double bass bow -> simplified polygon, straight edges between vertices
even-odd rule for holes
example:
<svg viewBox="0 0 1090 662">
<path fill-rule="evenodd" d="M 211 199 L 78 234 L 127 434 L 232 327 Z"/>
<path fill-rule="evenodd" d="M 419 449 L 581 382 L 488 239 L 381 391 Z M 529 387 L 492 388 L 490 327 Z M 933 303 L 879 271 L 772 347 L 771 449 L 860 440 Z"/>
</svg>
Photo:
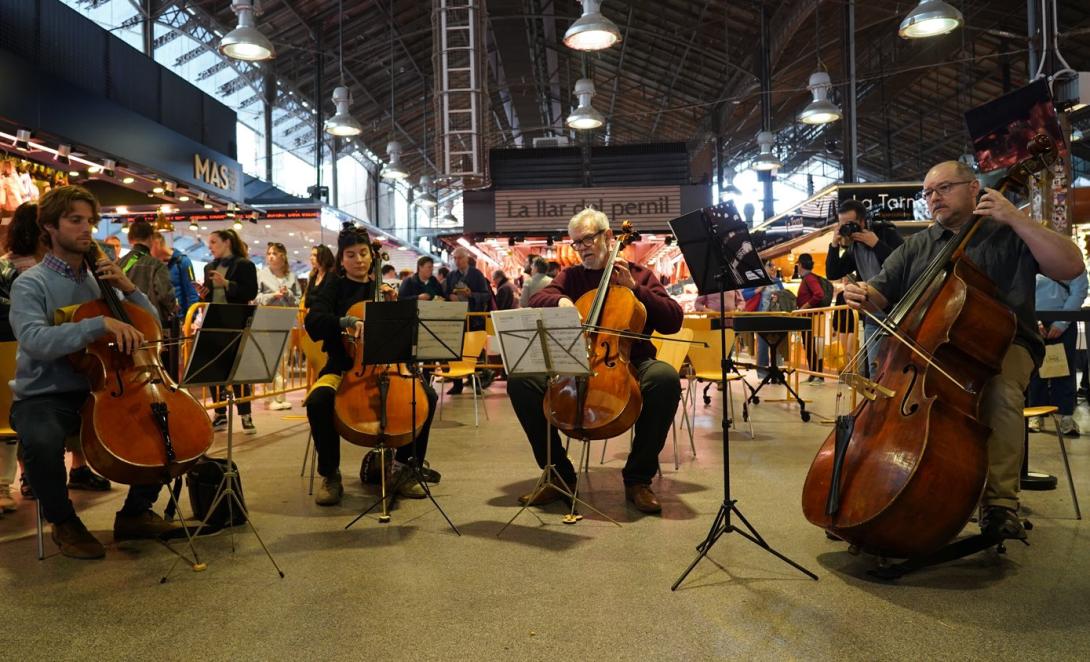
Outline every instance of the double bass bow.
<svg viewBox="0 0 1090 662">
<path fill-rule="evenodd" d="M 966 255 L 967 246 L 982 222 L 975 214 L 945 246 L 880 325 L 898 342 L 890 342 L 871 383 L 858 377 L 853 380 L 866 398 L 848 415 L 838 416 L 835 429 L 823 443 L 808 472 L 802 494 L 803 512 L 810 522 L 867 552 L 887 557 L 915 559 L 934 554 L 961 531 L 982 495 L 988 472 L 987 441 L 991 431 L 981 420 L 980 409 L 984 386 L 1001 371 L 1002 362 L 1015 336 L 1015 314 L 998 299 L 997 285 Z M 1013 185 L 1025 185 L 1034 173 L 1045 168 L 1055 159 L 1056 149 L 1049 138 L 1037 135 L 1029 145 L 1030 157 L 1015 165 L 997 188 L 1002 191 Z"/>
<path fill-rule="evenodd" d="M 112 284 L 101 279 L 96 271 L 96 260 L 102 256 L 101 249 L 92 241 L 92 247 L 83 260 L 101 290 L 101 298 L 79 305 L 72 314 L 72 322 L 104 315 L 129 324 L 144 334 L 146 342 L 131 354 L 123 352 L 107 336 L 94 342 L 73 358 L 77 366 L 88 378 L 92 391 L 82 410 L 81 442 L 85 456 L 96 472 L 113 481 L 131 485 L 164 483 L 185 473 L 211 446 L 213 439 L 212 425 L 205 408 L 187 391 L 180 388 L 162 365 L 159 352 L 161 329 L 156 317 L 139 306 L 121 300 Z"/>
<path fill-rule="evenodd" d="M 590 376 L 559 376 L 552 379 L 547 386 L 543 404 L 545 414 L 553 426 L 571 437 L 590 440 L 608 439 L 626 431 L 635 423 L 642 409 L 642 396 L 634 368 L 628 359 L 633 337 L 640 337 L 647 320 L 646 308 L 629 288 L 610 284 L 614 264 L 622 248 L 639 238 L 630 221 L 625 221 L 603 268 L 603 273 L 598 287 L 583 294 L 575 304 L 587 330 Z"/>
<path fill-rule="evenodd" d="M 428 416 L 429 403 L 421 382 L 405 372 L 402 365 L 368 365 L 363 362 L 364 347 L 362 337 L 349 337 L 345 339 L 347 352 L 352 359 L 352 367 L 344 374 L 335 398 L 335 426 L 339 435 L 351 443 L 367 447 L 382 445 L 388 448 L 396 448 L 411 443 L 412 439 L 420 434 Z M 371 274 L 374 287 L 373 302 L 388 300 L 381 279 L 382 260 L 388 259 L 379 241 L 370 245 L 372 256 Z M 346 314 L 364 320 L 366 301 L 355 303 Z M 417 402 L 414 422 L 412 402 Z"/>
</svg>

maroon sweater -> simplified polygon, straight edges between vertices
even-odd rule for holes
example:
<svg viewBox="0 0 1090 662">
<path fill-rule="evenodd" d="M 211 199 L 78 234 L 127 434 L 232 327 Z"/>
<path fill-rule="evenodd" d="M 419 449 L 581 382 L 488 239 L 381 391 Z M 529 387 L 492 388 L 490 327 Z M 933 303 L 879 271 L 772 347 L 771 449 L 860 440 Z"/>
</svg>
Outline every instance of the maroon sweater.
<svg viewBox="0 0 1090 662">
<path fill-rule="evenodd" d="M 647 311 L 647 322 L 642 332 L 650 335 L 653 331 L 670 335 L 680 330 L 683 320 L 683 311 L 679 304 L 672 299 L 653 272 L 630 262 L 629 268 L 636 284 L 634 291 L 638 300 L 643 303 Z M 584 294 L 598 287 L 602 277 L 602 270 L 587 270 L 581 265 L 565 268 L 547 286 L 535 294 L 529 301 L 530 307 L 556 307 L 561 298 L 566 297 L 575 302 Z M 633 364 L 638 364 L 647 359 L 655 358 L 656 350 L 649 340 L 632 341 L 630 357 Z"/>
</svg>

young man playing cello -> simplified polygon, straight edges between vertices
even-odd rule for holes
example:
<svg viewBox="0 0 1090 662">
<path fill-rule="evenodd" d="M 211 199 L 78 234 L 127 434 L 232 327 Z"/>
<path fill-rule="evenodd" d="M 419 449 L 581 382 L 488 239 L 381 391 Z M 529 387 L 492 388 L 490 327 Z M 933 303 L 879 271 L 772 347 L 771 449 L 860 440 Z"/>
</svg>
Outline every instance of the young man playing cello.
<svg viewBox="0 0 1090 662">
<path fill-rule="evenodd" d="M 21 441 L 26 475 L 46 518 L 52 525 L 52 538 L 64 556 L 81 559 L 103 558 L 105 549 L 80 521 L 67 494 L 64 460 L 65 440 L 81 431 L 81 407 L 91 391 L 87 377 L 76 371 L 68 358 L 104 336 L 110 336 L 123 352 L 131 353 L 143 343 L 145 337 L 134 327 L 111 317 L 95 317 L 75 323 L 54 324 L 55 311 L 100 298 L 99 286 L 84 264 L 84 255 L 93 248 L 92 227 L 99 217 L 99 203 L 88 190 L 77 186 L 62 186 L 46 193 L 39 203 L 38 222 L 51 248 L 42 262 L 23 273 L 14 283 L 11 301 L 10 319 L 18 345 L 16 376 L 11 383 L 14 398 L 10 420 Z M 181 526 L 164 520 L 150 510 L 159 495 L 160 485 L 132 486 L 114 521 L 115 540 L 156 538 L 177 531 Z M 126 299 L 156 316 L 155 308 L 113 261 L 99 259 L 96 273 L 123 293 Z"/>
<path fill-rule="evenodd" d="M 314 499 L 318 505 L 327 506 L 339 504 L 344 494 L 340 471 L 340 438 L 334 424 L 336 394 L 342 377 L 352 364 L 344 345 L 343 332 L 363 333 L 363 320 L 347 315 L 348 310 L 357 302 L 373 300 L 372 255 L 369 236 L 364 229 L 348 225 L 338 235 L 337 271 L 327 275 L 322 287 L 313 294 L 304 323 L 305 329 L 313 340 L 322 342 L 328 359 L 305 402 L 317 454 L 317 471 L 322 478 Z M 412 459 L 413 446 L 408 444 L 397 449 L 394 455 L 393 493 L 404 497 L 421 499 L 426 496 L 407 468 L 410 459 L 422 466 L 427 447 L 431 423 L 438 397 L 430 385 L 424 382 L 423 387 L 427 395 L 427 403 L 418 403 L 419 408 L 427 406 L 427 417 L 417 440 L 418 458 Z M 439 481 L 438 471 L 421 467 L 424 480 L 435 483 Z"/>
<path fill-rule="evenodd" d="M 1031 220 L 996 190 L 988 189 L 977 200 L 982 188 L 971 169 L 958 161 L 947 161 L 934 166 L 924 178 L 923 196 L 935 224 L 913 236 L 887 258 L 877 276 L 864 283 L 845 285 L 845 300 L 852 308 L 885 311 L 898 302 L 941 250 L 974 215 L 983 216 L 982 225 L 967 246 L 967 255 L 997 286 L 997 298 L 1014 312 L 1018 323 L 1014 341 L 1003 360 L 1001 373 L 985 386 L 981 402 L 981 419 L 992 431 L 988 441 L 988 477 L 982 500 L 981 530 L 990 535 L 1022 539 L 1027 535 L 1017 514 L 1024 443 L 1023 398 L 1032 372 L 1043 359 L 1044 349 L 1035 318 L 1035 282 L 1037 272 L 1061 281 L 1076 277 L 1084 268 L 1080 253 L 1071 240 Z"/>
<path fill-rule="evenodd" d="M 635 424 L 635 434 L 630 455 L 622 472 L 627 500 L 643 513 L 661 513 L 661 504 L 649 486 L 658 470 L 658 456 L 664 446 L 680 397 L 680 378 L 669 364 L 655 360 L 655 349 L 649 340 L 633 341 L 630 353 L 631 364 L 636 368 L 643 400 L 642 411 Z M 607 262 L 613 239 L 606 214 L 588 208 L 574 216 L 568 224 L 572 245 L 582 258 L 582 264 L 566 268 L 550 283 L 530 299 L 530 307 L 571 306 L 584 294 L 597 288 L 602 278 L 602 267 Z M 507 389 L 516 414 L 533 449 L 539 467 L 544 468 L 546 460 L 546 443 L 552 443 L 551 455 L 561 478 L 571 487 L 575 486 L 576 474 L 554 427 L 549 441 L 545 439 L 546 421 L 542 406 L 546 385 L 544 377 L 518 377 L 508 379 Z M 631 289 L 647 309 L 647 323 L 642 333 L 675 333 L 681 328 L 683 312 L 679 304 L 671 298 L 652 271 L 619 259 L 614 265 L 610 283 Z M 550 504 L 563 496 L 558 492 L 547 488 L 529 503 L 530 493 L 520 498 L 520 503 L 534 505 Z"/>
</svg>

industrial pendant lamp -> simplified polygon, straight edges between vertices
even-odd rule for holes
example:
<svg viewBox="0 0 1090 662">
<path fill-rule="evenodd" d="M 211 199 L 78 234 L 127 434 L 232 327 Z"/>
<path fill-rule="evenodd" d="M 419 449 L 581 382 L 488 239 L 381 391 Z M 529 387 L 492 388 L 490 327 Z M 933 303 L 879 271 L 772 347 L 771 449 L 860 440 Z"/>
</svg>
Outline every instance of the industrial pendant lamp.
<svg viewBox="0 0 1090 662">
<path fill-rule="evenodd" d="M 607 49 L 620 41 L 621 37 L 618 27 L 600 12 L 601 0 L 581 0 L 583 7 L 583 15 L 569 27 L 564 36 L 563 41 L 566 46 L 575 50 L 586 51 L 593 51 Z"/>
<path fill-rule="evenodd" d="M 275 51 L 272 44 L 254 25 L 253 10 L 253 0 L 234 0 L 231 7 L 238 19 L 238 23 L 235 29 L 230 32 L 221 39 L 218 49 L 220 53 L 229 58 L 246 61 L 260 61 L 275 58 Z"/>
<path fill-rule="evenodd" d="M 751 167 L 755 170 L 762 171 L 773 171 L 779 169 L 782 165 L 780 161 L 772 154 L 772 147 L 774 139 L 770 131 L 760 131 L 757 136 L 757 142 L 760 148 L 760 153 L 754 160 Z"/>
<path fill-rule="evenodd" d="M 333 136 L 344 137 L 351 137 L 360 135 L 363 130 L 358 121 L 350 114 L 349 107 L 351 100 L 349 89 L 345 86 L 339 86 L 334 89 L 332 97 L 336 110 L 334 116 L 327 120 L 324 125 L 325 131 Z"/>
<path fill-rule="evenodd" d="M 453 213 L 453 204 L 449 202 L 444 205 L 444 215 L 440 219 L 441 222 L 453 225 L 459 225 L 459 220 Z"/>
<path fill-rule="evenodd" d="M 604 124 L 604 116 L 591 105 L 591 100 L 595 93 L 594 82 L 586 78 L 581 78 L 576 83 L 574 92 L 578 98 L 578 105 L 566 119 L 566 125 L 570 128 L 581 130 L 597 129 Z"/>
<path fill-rule="evenodd" d="M 382 178 L 398 181 L 408 178 L 409 174 L 404 168 L 401 163 L 402 146 L 397 140 L 388 142 L 387 149 L 387 153 L 389 157 L 389 162 L 383 169 L 381 173 Z"/>
<path fill-rule="evenodd" d="M 722 191 L 726 193 L 740 194 L 741 192 L 734 183 L 737 173 L 734 167 L 729 165 L 724 168 L 721 186 Z"/>
<path fill-rule="evenodd" d="M 438 201 L 435 196 L 431 191 L 432 183 L 432 178 L 426 174 L 420 177 L 418 185 L 421 190 L 421 194 L 414 199 L 414 202 L 421 207 L 432 209 L 438 206 Z"/>
<path fill-rule="evenodd" d="M 901 23 L 898 32 L 899 36 L 906 39 L 916 39 L 942 35 L 951 32 L 961 26 L 964 21 L 961 12 L 949 4 L 941 0 L 920 0 L 918 6 L 909 13 Z"/>
<path fill-rule="evenodd" d="M 798 117 L 802 123 L 814 125 L 830 123 L 841 119 L 842 115 L 839 107 L 828 99 L 828 94 L 832 86 L 830 77 L 827 72 L 818 70 L 810 76 L 808 88 L 812 94 L 812 100 Z"/>
<path fill-rule="evenodd" d="M 361 125 L 351 114 L 349 109 L 351 98 L 349 90 L 345 84 L 345 79 L 343 65 L 343 11 L 342 2 L 339 0 L 338 5 L 339 37 L 339 56 L 340 86 L 335 88 L 332 97 L 336 110 L 335 115 L 325 122 L 324 127 L 326 132 L 334 136 L 343 137 L 359 136 L 363 130 Z"/>
<path fill-rule="evenodd" d="M 406 179 L 409 175 L 408 171 L 402 166 L 401 161 L 402 145 L 396 140 L 391 140 L 387 146 L 387 153 L 390 159 L 388 163 L 381 172 L 381 178 L 397 181 Z M 390 45 L 389 49 L 390 63 L 390 128 L 391 136 L 395 135 L 396 124 L 395 119 L 394 52 L 393 22 L 390 21 Z M 394 16 L 393 0 L 388 5 L 388 16 Z"/>
</svg>

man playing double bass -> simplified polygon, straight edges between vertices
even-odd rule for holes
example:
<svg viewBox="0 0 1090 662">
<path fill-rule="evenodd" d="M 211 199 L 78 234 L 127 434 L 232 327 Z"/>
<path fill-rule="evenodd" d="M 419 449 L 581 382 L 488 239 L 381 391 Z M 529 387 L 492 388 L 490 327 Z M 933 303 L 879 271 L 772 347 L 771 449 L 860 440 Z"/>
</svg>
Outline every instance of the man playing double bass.
<svg viewBox="0 0 1090 662">
<path fill-rule="evenodd" d="M 1035 319 L 1035 277 L 1038 272 L 1060 281 L 1076 277 L 1084 268 L 1079 251 L 1071 240 L 1032 221 L 996 190 L 986 188 L 980 198 L 981 185 L 970 168 L 954 160 L 935 165 L 924 178 L 923 197 L 935 222 L 931 227 L 912 236 L 885 261 L 880 272 L 867 282 L 845 286 L 845 300 L 851 308 L 886 311 L 902 298 L 932 260 L 974 214 L 984 217 L 981 226 L 968 245 L 966 254 L 997 286 L 997 298 L 1017 316 L 1017 330 L 1012 344 L 1003 360 L 1001 372 L 985 387 L 981 400 L 981 421 L 992 429 L 988 441 L 988 476 L 982 500 L 981 529 L 986 534 L 1006 538 L 1024 539 L 1027 535 L 1017 514 L 1024 443 L 1023 398 L 1033 369 L 1043 360 L 1044 348 Z"/>
<path fill-rule="evenodd" d="M 633 341 L 630 353 L 631 365 L 636 368 L 643 400 L 642 412 L 636 422 L 631 453 L 622 472 L 627 500 L 642 512 L 657 513 L 661 511 L 661 504 L 649 486 L 658 470 L 658 456 L 664 445 L 680 398 L 680 378 L 669 364 L 655 360 L 655 349 L 649 340 Z M 566 268 L 550 283 L 530 299 L 530 307 L 571 306 L 584 294 L 597 288 L 602 278 L 602 268 L 609 258 L 613 237 L 607 215 L 593 209 L 585 209 L 572 218 L 568 225 L 572 246 L 580 255 L 582 264 Z M 511 377 L 507 383 L 508 393 L 519 421 L 533 449 L 539 467 L 544 468 L 547 459 L 546 443 L 552 443 L 551 455 L 560 476 L 570 488 L 575 486 L 576 474 L 554 427 L 550 439 L 546 441 L 546 419 L 542 408 L 547 381 L 542 377 Z M 671 298 L 652 271 L 619 259 L 614 265 L 611 284 L 631 288 L 647 311 L 647 322 L 643 332 L 675 333 L 681 328 L 683 312 L 679 304 Z M 534 505 L 550 504 L 563 496 L 557 491 L 545 489 L 529 502 L 530 493 L 520 497 L 520 503 Z"/>
<path fill-rule="evenodd" d="M 99 218 L 99 203 L 89 191 L 79 186 L 61 186 L 46 193 L 39 203 L 38 223 L 50 247 L 43 261 L 23 273 L 12 286 L 10 320 L 18 345 L 16 374 L 11 384 L 14 400 L 11 411 L 11 426 L 17 431 L 22 449 L 26 474 L 46 520 L 52 524 L 52 538 L 64 556 L 80 559 L 103 558 L 104 546 L 88 531 L 76 513 L 67 492 L 64 459 L 66 438 L 80 434 L 81 408 L 91 392 L 87 377 L 75 369 L 69 357 L 101 338 L 110 337 L 122 351 L 132 354 L 145 340 L 136 328 L 112 317 L 95 317 L 72 323 L 54 324 L 56 312 L 100 298 L 99 286 L 84 263 L 84 255 L 92 249 L 92 228 Z M 116 514 L 113 531 L 115 540 L 154 538 L 174 533 L 181 526 L 164 520 L 151 511 L 161 485 L 132 485 L 120 511 Z M 126 300 L 156 315 L 155 308 L 114 262 L 102 258 L 97 263 L 97 275 L 123 293 Z"/>
<path fill-rule="evenodd" d="M 304 321 L 305 330 L 314 341 L 321 342 L 328 359 L 305 402 L 317 454 L 317 468 L 321 481 L 315 495 L 317 505 L 330 506 L 340 503 L 343 493 L 340 469 L 340 439 L 335 424 L 335 399 L 342 375 L 352 366 L 352 361 L 344 345 L 343 332 L 362 334 L 363 321 L 346 313 L 357 302 L 373 300 L 374 286 L 371 269 L 373 257 L 368 233 L 362 229 L 347 224 L 338 236 L 337 271 L 328 275 L 320 290 L 315 293 Z M 426 496 L 407 468 L 414 450 L 412 444 L 399 447 L 394 454 L 393 494 L 409 498 L 422 498 Z M 418 463 L 423 463 L 427 447 L 431 423 L 438 397 L 430 385 L 423 383 L 427 398 L 427 418 L 417 439 Z M 421 468 L 422 477 L 429 482 L 439 482 L 439 474 L 429 468 Z"/>
</svg>

